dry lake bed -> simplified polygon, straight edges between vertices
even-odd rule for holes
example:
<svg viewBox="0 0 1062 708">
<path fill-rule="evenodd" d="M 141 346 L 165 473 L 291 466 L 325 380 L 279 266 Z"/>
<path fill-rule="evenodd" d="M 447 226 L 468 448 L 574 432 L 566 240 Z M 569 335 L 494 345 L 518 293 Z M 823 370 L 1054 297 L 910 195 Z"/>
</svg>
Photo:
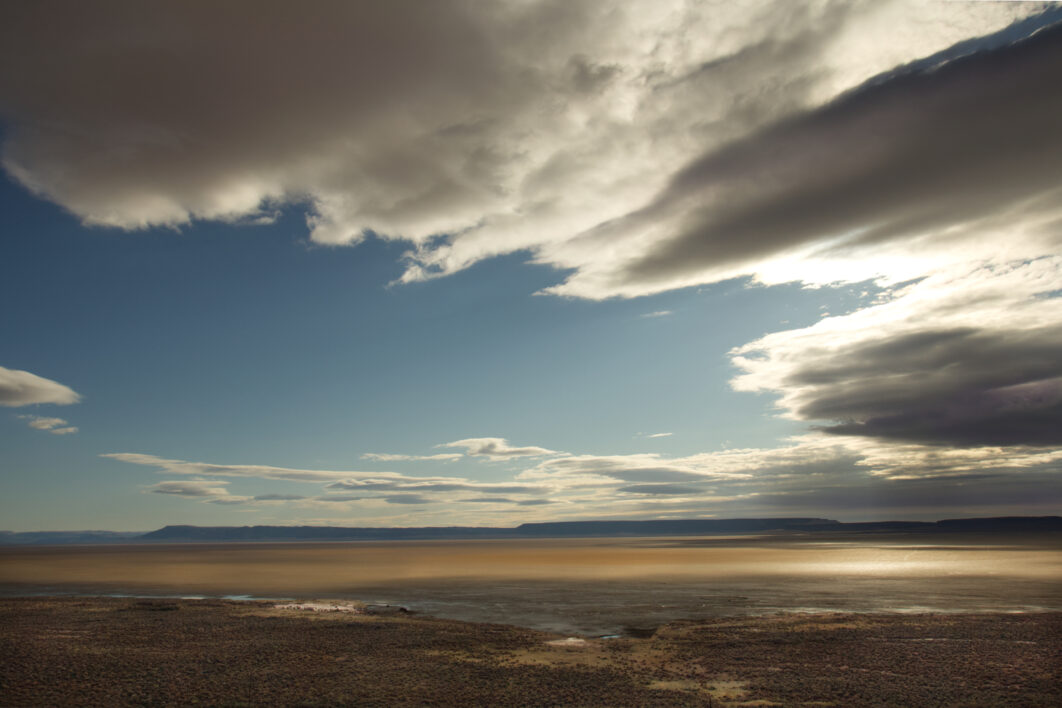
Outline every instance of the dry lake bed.
<svg viewBox="0 0 1062 708">
<path fill-rule="evenodd" d="M 1062 611 L 1062 543 L 1057 534 L 985 537 L 972 534 L 907 535 L 903 534 L 839 535 L 777 536 L 327 543 L 277 543 L 21 547 L 0 547 L 0 595 L 12 596 L 65 594 L 286 598 L 341 598 L 404 606 L 423 614 L 469 621 L 486 621 L 589 636 L 636 633 L 672 621 L 781 612 L 1023 612 Z"/>
</svg>

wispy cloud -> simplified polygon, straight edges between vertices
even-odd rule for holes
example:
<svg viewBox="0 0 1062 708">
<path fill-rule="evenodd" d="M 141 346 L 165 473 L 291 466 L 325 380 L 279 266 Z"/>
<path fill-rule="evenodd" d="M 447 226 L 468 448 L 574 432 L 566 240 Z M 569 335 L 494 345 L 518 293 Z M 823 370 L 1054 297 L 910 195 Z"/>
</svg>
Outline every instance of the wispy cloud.
<svg viewBox="0 0 1062 708">
<path fill-rule="evenodd" d="M 27 420 L 29 427 L 40 430 L 46 431 L 56 435 L 67 435 L 79 432 L 79 427 L 69 425 L 65 419 L 54 417 L 46 417 L 31 415 L 20 415 L 19 418 Z"/>
<path fill-rule="evenodd" d="M 400 454 L 378 453 L 366 453 L 360 456 L 362 459 L 387 462 L 394 461 L 453 461 L 464 456 L 460 453 L 442 453 L 430 455 L 416 455 Z"/>
<path fill-rule="evenodd" d="M 168 459 L 146 454 L 132 453 L 107 453 L 100 456 L 132 464 L 150 466 L 169 473 L 213 477 L 245 477 L 280 480 L 310 482 L 319 482 L 340 479 L 361 473 L 346 471 L 333 471 L 285 468 L 260 465 L 238 465 L 216 464 Z"/>
<path fill-rule="evenodd" d="M 660 310 L 642 314 L 640 317 L 645 318 L 656 318 L 669 316 L 673 314 L 673 311 L 669 310 Z"/>
<path fill-rule="evenodd" d="M 204 498 L 227 497 L 229 493 L 226 487 L 227 482 L 196 480 L 180 480 L 178 481 L 165 481 L 159 482 L 146 488 L 150 492 L 154 493 L 196 498 Z"/>
<path fill-rule="evenodd" d="M 523 457 L 534 457 L 561 454 L 549 449 L 534 446 L 516 447 L 510 445 L 506 439 L 493 437 L 486 437 L 482 438 L 469 438 L 439 445 L 439 447 L 462 447 L 466 449 L 466 454 L 472 456 L 480 456 L 495 460 L 500 460 Z"/>
</svg>

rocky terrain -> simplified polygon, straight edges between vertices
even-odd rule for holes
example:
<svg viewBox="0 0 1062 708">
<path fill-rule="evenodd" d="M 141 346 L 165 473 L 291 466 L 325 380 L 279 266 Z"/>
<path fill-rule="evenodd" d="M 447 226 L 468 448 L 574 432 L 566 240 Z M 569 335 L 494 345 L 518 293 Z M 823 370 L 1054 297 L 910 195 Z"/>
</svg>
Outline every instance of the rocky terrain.
<svg viewBox="0 0 1062 708">
<path fill-rule="evenodd" d="M 504 625 L 463 623 L 395 612 L 316 611 L 313 606 L 281 608 L 266 602 L 73 598 L 53 599 L 25 598 L 0 600 L 0 703 L 6 706 L 71 705 L 282 705 L 455 706 L 459 705 L 712 706 L 752 705 L 919 706 L 1056 706 L 1062 704 L 1062 614 L 899 615 L 795 614 L 678 623 L 616 639 L 571 638 Z"/>
</svg>

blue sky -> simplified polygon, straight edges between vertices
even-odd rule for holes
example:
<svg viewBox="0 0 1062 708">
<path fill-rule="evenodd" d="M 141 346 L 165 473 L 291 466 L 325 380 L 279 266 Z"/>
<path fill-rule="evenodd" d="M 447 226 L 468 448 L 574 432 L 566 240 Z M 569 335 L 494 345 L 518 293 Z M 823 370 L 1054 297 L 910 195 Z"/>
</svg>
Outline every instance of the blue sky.
<svg viewBox="0 0 1062 708">
<path fill-rule="evenodd" d="M 279 3 L 240 41 L 221 31 L 240 20 L 195 4 L 161 4 L 153 11 L 107 3 L 79 8 L 69 37 L 33 10 L 9 18 L 0 88 L 4 173 L 0 191 L 0 527 L 15 530 L 94 528 L 145 530 L 168 524 L 510 525 L 544 519 L 799 515 L 859 520 L 1050 512 L 1057 509 L 1062 385 L 1057 139 L 1058 102 L 1042 94 L 1059 79 L 1056 12 L 1034 4 L 862 4 L 702 11 L 695 6 L 539 6 L 485 15 L 454 1 L 413 18 L 354 3 L 325 4 L 326 24 L 301 24 Z M 360 38 L 365 26 L 426 44 L 405 54 Z M 892 41 L 896 21 L 910 28 L 903 43 Z M 293 51 L 277 59 L 271 41 Z"/>
</svg>

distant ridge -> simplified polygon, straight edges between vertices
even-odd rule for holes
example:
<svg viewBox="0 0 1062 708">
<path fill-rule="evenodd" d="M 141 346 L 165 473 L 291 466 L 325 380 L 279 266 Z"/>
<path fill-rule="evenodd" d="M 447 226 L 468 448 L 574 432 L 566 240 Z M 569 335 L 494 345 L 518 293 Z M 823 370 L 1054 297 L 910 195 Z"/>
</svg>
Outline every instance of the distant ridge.
<svg viewBox="0 0 1062 708">
<path fill-rule="evenodd" d="M 121 532 L 89 530 L 85 531 L 54 531 L 20 532 L 0 531 L 0 545 L 52 545 L 128 543 L 143 536 L 145 532 Z"/>
<path fill-rule="evenodd" d="M 434 539 L 517 538 L 646 535 L 688 535 L 776 530 L 781 531 L 838 525 L 838 521 L 812 518 L 779 518 L 773 519 L 608 521 L 589 521 L 526 523 L 514 528 L 480 527 L 403 527 L 380 528 L 295 526 L 207 527 L 183 526 L 169 526 L 140 536 L 138 541 L 204 541 L 329 540 L 419 540 Z"/>
<path fill-rule="evenodd" d="M 528 523 L 512 528 L 484 527 L 383 527 L 266 526 L 210 527 L 171 525 L 148 533 L 95 531 L 61 531 L 16 533 L 0 530 L 0 545 L 61 545 L 76 544 L 305 541 L 440 540 L 652 536 L 671 536 L 771 532 L 799 533 L 980 532 L 985 533 L 1062 532 L 1062 516 L 1006 517 L 951 519 L 929 522 L 906 521 L 844 522 L 820 518 L 781 518 L 575 521 Z"/>
</svg>

